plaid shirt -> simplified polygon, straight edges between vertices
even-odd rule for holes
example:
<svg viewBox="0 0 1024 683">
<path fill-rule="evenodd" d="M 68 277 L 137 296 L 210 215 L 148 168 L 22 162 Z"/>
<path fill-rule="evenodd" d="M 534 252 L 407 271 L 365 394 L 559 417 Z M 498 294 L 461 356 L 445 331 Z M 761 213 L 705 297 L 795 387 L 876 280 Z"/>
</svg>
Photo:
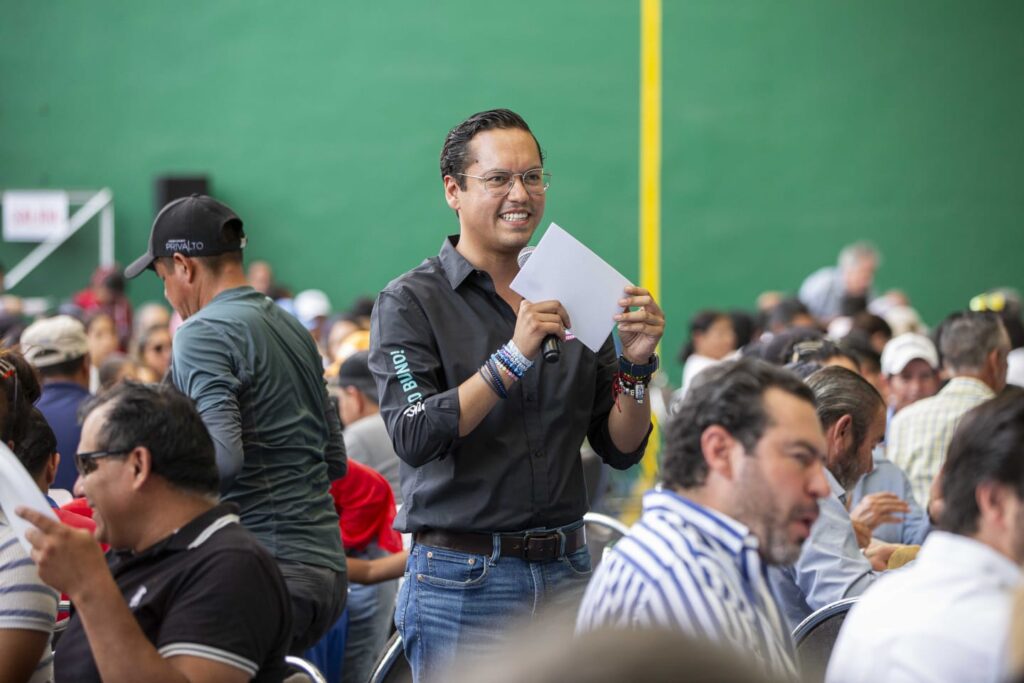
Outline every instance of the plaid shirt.
<svg viewBox="0 0 1024 683">
<path fill-rule="evenodd" d="M 926 506 L 930 498 L 930 488 L 944 461 L 955 429 L 964 413 L 995 396 L 989 385 L 973 377 L 955 377 L 935 396 L 918 401 L 896 414 L 891 423 L 886 444 L 886 456 L 906 473 L 910 481 L 915 499 Z"/>
</svg>

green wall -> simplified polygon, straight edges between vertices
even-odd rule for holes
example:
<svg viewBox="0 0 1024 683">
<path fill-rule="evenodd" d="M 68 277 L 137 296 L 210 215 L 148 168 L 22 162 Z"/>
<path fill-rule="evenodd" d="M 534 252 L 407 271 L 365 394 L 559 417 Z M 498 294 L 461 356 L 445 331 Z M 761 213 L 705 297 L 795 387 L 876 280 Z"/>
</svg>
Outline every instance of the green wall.
<svg viewBox="0 0 1024 683">
<path fill-rule="evenodd" d="M 0 187 L 112 188 L 115 197 L 118 259 L 127 263 L 144 249 L 153 212 L 153 179 L 169 173 L 209 173 L 214 193 L 241 213 L 250 235 L 249 257 L 271 259 L 281 280 L 293 288 L 322 287 L 339 307 L 430 256 L 457 225 L 443 201 L 436 162 L 446 129 L 474 111 L 497 106 L 516 108 L 530 121 L 547 153 L 553 180 L 545 221 L 558 221 L 631 277 L 637 276 L 639 3 L 568 0 L 503 4 L 453 2 L 301 3 L 183 1 L 172 4 L 37 2 L 7 2 L 0 30 Z M 861 237 L 875 241 L 886 255 L 878 284 L 904 288 L 930 322 L 988 286 L 1024 287 L 1021 271 L 1024 146 L 1022 4 L 1007 2 L 690 2 L 664 1 L 663 301 L 669 318 L 665 355 L 675 355 L 691 312 L 706 306 L 747 306 L 764 289 L 795 289 L 806 272 L 832 261 L 842 244 Z M 96 229 L 91 225 L 14 291 L 24 295 L 64 295 L 82 286 L 96 262 Z M 160 297 L 157 279 L 147 275 L 130 285 L 135 301 Z M 28 250 L 22 245 L 0 244 L 0 259 L 9 266 Z"/>
</svg>

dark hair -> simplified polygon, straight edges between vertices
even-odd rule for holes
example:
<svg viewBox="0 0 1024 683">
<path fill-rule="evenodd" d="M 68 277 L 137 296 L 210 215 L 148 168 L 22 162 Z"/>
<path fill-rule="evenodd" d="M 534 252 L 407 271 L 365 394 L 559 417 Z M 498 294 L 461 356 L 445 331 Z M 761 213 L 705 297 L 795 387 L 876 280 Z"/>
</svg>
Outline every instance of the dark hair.
<svg viewBox="0 0 1024 683">
<path fill-rule="evenodd" d="M 769 424 L 763 401 L 764 392 L 770 388 L 777 388 L 814 405 L 814 394 L 798 377 L 783 369 L 755 359 L 745 358 L 739 360 L 720 363 L 698 373 L 677 412 L 667 425 L 661 478 L 667 486 L 687 489 L 704 485 L 708 470 L 700 442 L 703 432 L 710 426 L 719 425 L 741 443 L 748 453 L 752 452 Z"/>
<path fill-rule="evenodd" d="M 767 327 L 772 330 L 779 327 L 784 328 L 792 327 L 793 320 L 799 316 L 807 316 L 812 317 L 807 307 L 798 299 L 794 298 L 790 298 L 782 301 L 777 304 L 769 311 L 767 319 Z"/>
<path fill-rule="evenodd" d="M 731 320 L 727 314 L 721 311 L 708 309 L 697 312 L 690 320 L 689 325 L 689 339 L 680 352 L 678 358 L 679 362 L 684 363 L 695 350 L 693 337 L 697 333 L 705 333 L 720 319 L 726 318 Z"/>
<path fill-rule="evenodd" d="M 37 370 L 19 353 L 12 350 L 0 350 L 0 385 L 6 398 L 7 410 L 7 419 L 0 434 L 0 438 L 5 444 L 12 441 L 17 443 L 24 437 L 32 407 L 41 395 L 41 385 Z"/>
<path fill-rule="evenodd" d="M 736 309 L 729 312 L 729 316 L 732 322 L 733 329 L 736 337 L 736 348 L 742 348 L 753 341 L 755 331 L 758 326 L 755 316 L 748 312 L 743 310 Z"/>
<path fill-rule="evenodd" d="M 83 316 L 82 321 L 87 333 L 96 321 L 105 317 L 111 320 L 112 325 L 114 325 L 113 315 L 106 309 L 101 308 L 88 312 Z"/>
<path fill-rule="evenodd" d="M 152 471 L 179 489 L 205 495 L 216 495 L 220 487 L 213 442 L 191 399 L 169 384 L 142 384 L 126 380 L 87 402 L 80 411 L 83 419 L 99 408 L 109 406 L 104 422 L 98 433 L 99 448 L 110 451 L 128 451 L 138 446 L 147 447 L 152 455 Z"/>
<path fill-rule="evenodd" d="M 865 311 L 863 311 L 853 316 L 851 330 L 860 330 L 869 337 L 875 334 L 883 334 L 887 339 L 893 336 L 891 326 L 881 317 Z"/>
<path fill-rule="evenodd" d="M 84 355 L 73 359 L 50 365 L 38 368 L 38 372 L 42 378 L 47 379 L 58 377 L 66 377 L 74 375 L 86 366 L 86 356 Z"/>
<path fill-rule="evenodd" d="M 791 372 L 792 372 L 800 378 L 806 380 L 809 376 L 825 367 L 817 361 L 806 361 L 804 362 L 798 362 L 788 363 L 782 367 Z"/>
<path fill-rule="evenodd" d="M 125 365 L 133 363 L 133 360 L 123 353 L 117 352 L 113 352 L 107 356 L 98 368 L 98 372 L 100 387 L 100 391 L 106 390 L 116 384 Z"/>
<path fill-rule="evenodd" d="M 971 535 L 977 532 L 980 513 L 976 497 L 977 486 L 987 482 L 994 482 L 1011 486 L 1018 497 L 1024 501 L 1024 454 L 1021 449 L 1024 439 L 1024 389 L 1010 386 L 997 396 L 968 412 L 960 422 L 951 441 L 942 476 L 942 494 L 945 505 L 940 521 L 940 528 L 961 535 Z"/>
<path fill-rule="evenodd" d="M 789 329 L 774 335 L 767 345 L 764 351 L 764 359 L 778 365 L 801 362 L 822 362 L 837 356 L 847 356 L 836 343 L 827 338 L 821 331 L 814 328 L 799 327 Z"/>
<path fill-rule="evenodd" d="M 161 331 L 166 331 L 170 335 L 170 330 L 169 326 L 162 323 L 157 323 L 147 328 L 138 335 L 135 345 L 134 353 L 135 359 L 141 362 L 146 348 L 153 335 Z"/>
<path fill-rule="evenodd" d="M 452 176 L 463 190 L 466 186 L 465 178 L 461 175 L 472 162 L 469 158 L 469 143 L 480 132 L 495 129 L 520 129 L 529 133 L 537 145 L 538 153 L 543 165 L 544 155 L 539 143 L 524 119 L 509 109 L 495 109 L 474 114 L 450 130 L 445 139 L 440 156 L 440 170 L 442 178 Z"/>
<path fill-rule="evenodd" d="M 984 366 L 987 356 L 1006 340 L 1006 331 L 998 315 L 990 312 L 965 312 L 950 317 L 944 322 L 940 335 L 939 342 L 944 364 L 955 372 L 980 370 Z"/>
<path fill-rule="evenodd" d="M 870 423 L 880 410 L 884 410 L 884 401 L 876 389 L 858 374 L 840 366 L 830 366 L 821 369 L 807 377 L 806 382 L 815 395 L 817 413 L 822 426 L 826 430 L 845 415 L 850 415 L 852 419 L 854 445 L 859 448 L 865 437 Z"/>
<path fill-rule="evenodd" d="M 839 348 L 843 354 L 854 359 L 856 363 L 862 370 L 867 369 L 873 373 L 881 372 L 881 355 L 873 349 L 862 331 L 854 330 L 840 341 Z"/>
<path fill-rule="evenodd" d="M 57 450 L 57 443 L 55 434 L 42 413 L 33 406 L 27 417 L 24 433 L 20 441 L 15 443 L 14 452 L 25 468 L 33 478 L 37 478 L 43 471 L 50 458 Z M 61 456 L 73 457 L 70 453 Z"/>
</svg>

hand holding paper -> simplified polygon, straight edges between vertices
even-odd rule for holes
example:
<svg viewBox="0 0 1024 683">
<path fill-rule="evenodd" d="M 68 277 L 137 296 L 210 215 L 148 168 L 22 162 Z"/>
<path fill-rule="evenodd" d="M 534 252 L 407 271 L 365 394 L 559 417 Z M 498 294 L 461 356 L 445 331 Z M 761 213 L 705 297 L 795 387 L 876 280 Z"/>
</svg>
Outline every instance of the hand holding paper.
<svg viewBox="0 0 1024 683">
<path fill-rule="evenodd" d="M 664 328 L 664 316 L 647 290 L 633 285 L 614 268 L 556 224 L 552 223 L 534 251 L 511 284 L 512 289 L 531 302 L 552 301 L 560 302 L 572 323 L 571 333 L 596 353 L 607 338 L 617 320 L 624 347 L 623 352 L 634 362 L 645 363 L 660 339 Z M 629 307 L 639 307 L 638 311 L 629 311 Z"/>
</svg>

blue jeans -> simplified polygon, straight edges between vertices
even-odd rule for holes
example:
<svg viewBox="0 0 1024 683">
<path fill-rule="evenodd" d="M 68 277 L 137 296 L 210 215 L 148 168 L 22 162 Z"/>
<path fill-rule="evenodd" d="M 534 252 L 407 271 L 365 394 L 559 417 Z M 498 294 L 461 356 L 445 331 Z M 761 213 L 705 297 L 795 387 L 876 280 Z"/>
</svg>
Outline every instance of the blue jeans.
<svg viewBox="0 0 1024 683">
<path fill-rule="evenodd" d="M 389 637 L 389 626 L 392 622 L 398 580 L 392 580 L 373 585 L 363 585 L 350 583 L 347 607 L 349 615 L 347 641 L 344 658 L 344 683 L 365 683 Z M 350 556 L 365 559 L 372 559 L 389 555 L 374 542 L 362 551 L 349 551 Z"/>
<path fill-rule="evenodd" d="M 500 555 L 500 545 L 496 540 L 491 555 L 476 555 L 415 543 L 411 549 L 403 584 L 398 597 L 395 619 L 415 683 L 437 681 L 456 657 L 484 655 L 494 651 L 503 641 L 504 632 L 512 622 L 526 620 L 551 609 L 576 610 L 591 574 L 590 555 L 586 547 L 550 561 L 535 562 Z"/>
</svg>

